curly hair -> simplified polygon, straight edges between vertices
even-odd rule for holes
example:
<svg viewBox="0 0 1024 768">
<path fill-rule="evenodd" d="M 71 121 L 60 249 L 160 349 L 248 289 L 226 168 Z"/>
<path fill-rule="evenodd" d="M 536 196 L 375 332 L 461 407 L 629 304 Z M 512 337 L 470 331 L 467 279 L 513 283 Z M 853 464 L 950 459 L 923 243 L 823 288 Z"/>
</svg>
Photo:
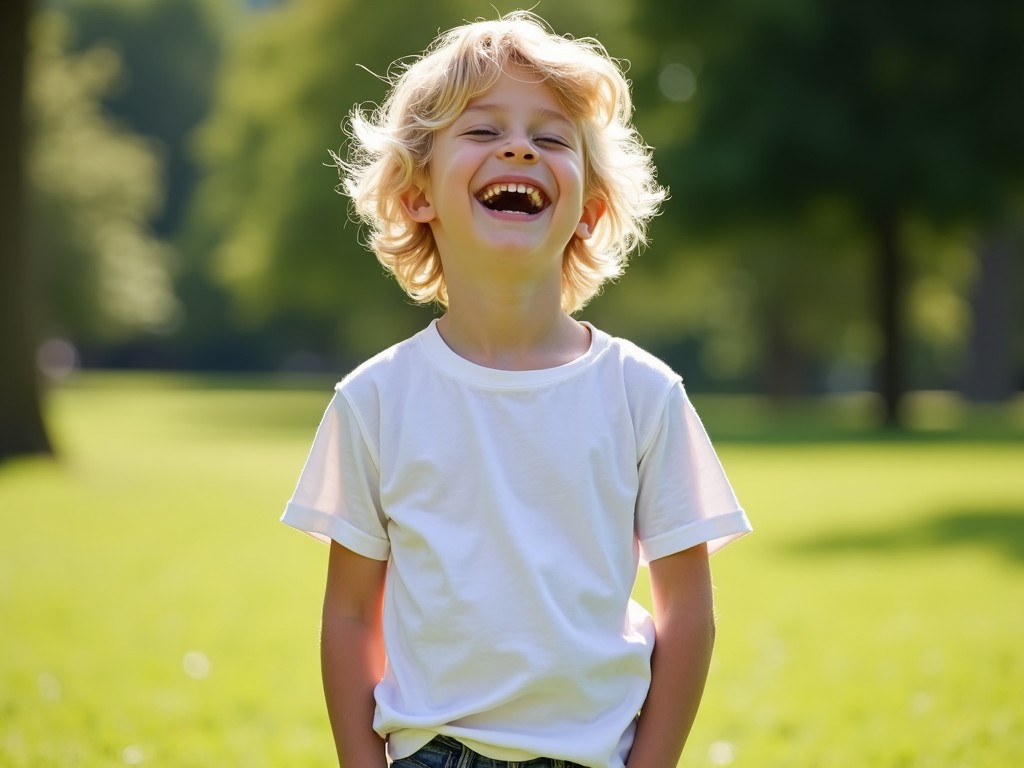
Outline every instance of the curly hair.
<svg viewBox="0 0 1024 768">
<path fill-rule="evenodd" d="M 575 39 L 554 34 L 538 16 L 521 10 L 495 20 L 470 22 L 440 35 L 421 56 L 395 64 L 386 79 L 391 88 L 386 100 L 376 109 L 354 108 L 349 116 L 349 159 L 333 155 L 342 179 L 341 189 L 351 197 L 356 213 L 369 228 L 368 245 L 414 301 L 447 305 L 448 297 L 441 260 L 429 225 L 411 220 L 400 199 L 427 170 L 432 156 L 434 134 L 454 122 L 471 100 L 485 93 L 510 65 L 524 69 L 542 79 L 579 128 L 583 147 L 585 198 L 602 202 L 605 210 L 588 239 L 573 235 L 563 254 L 561 302 L 565 312 L 576 312 L 598 293 L 604 283 L 621 275 L 633 250 L 646 242 L 646 227 L 667 194 L 657 183 L 650 150 L 631 124 L 632 104 L 629 85 L 620 67 L 599 42 L 590 38 Z"/>
</svg>

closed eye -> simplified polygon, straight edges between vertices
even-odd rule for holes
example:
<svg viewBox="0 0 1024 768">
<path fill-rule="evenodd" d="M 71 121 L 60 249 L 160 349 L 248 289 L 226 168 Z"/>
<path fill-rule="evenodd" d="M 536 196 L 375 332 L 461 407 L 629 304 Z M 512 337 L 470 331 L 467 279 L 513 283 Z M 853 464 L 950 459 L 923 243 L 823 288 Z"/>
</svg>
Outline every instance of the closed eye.
<svg viewBox="0 0 1024 768">
<path fill-rule="evenodd" d="M 537 138 L 535 141 L 567 148 L 572 148 L 572 145 L 567 140 L 554 136 L 543 136 Z"/>
<path fill-rule="evenodd" d="M 498 135 L 496 130 L 485 128 L 475 128 L 464 132 L 463 136 L 480 137 L 493 137 Z"/>
</svg>

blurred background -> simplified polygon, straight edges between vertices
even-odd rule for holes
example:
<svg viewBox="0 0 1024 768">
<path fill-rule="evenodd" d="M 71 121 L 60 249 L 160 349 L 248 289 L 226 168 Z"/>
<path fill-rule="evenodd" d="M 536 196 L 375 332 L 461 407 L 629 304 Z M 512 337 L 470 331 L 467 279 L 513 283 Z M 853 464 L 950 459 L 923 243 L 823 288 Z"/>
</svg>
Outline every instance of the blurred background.
<svg viewBox="0 0 1024 768">
<path fill-rule="evenodd" d="M 876 392 L 878 421 L 897 425 L 907 390 L 947 390 L 974 401 L 1006 401 L 1024 384 L 1024 6 L 1014 0 L 719 2 L 680 0 L 553 0 L 536 7 L 558 32 L 596 37 L 626 65 L 635 90 L 636 119 L 672 196 L 624 280 L 591 303 L 582 316 L 648 347 L 677 367 L 696 391 L 761 393 L 776 398 L 847 392 Z M 13 382 L 16 370 L 56 378 L 76 368 L 218 371 L 337 372 L 425 325 L 434 310 L 411 305 L 361 244 L 327 152 L 343 146 L 342 120 L 353 104 L 380 101 L 390 62 L 423 48 L 441 28 L 516 7 L 511 3 L 455 0 L 358 3 L 341 0 L 19 0 L 5 5 L 4 132 L 5 167 L 3 301 L 0 353 L 6 453 L 42 444 L 31 414 L 34 381 Z"/>
</svg>

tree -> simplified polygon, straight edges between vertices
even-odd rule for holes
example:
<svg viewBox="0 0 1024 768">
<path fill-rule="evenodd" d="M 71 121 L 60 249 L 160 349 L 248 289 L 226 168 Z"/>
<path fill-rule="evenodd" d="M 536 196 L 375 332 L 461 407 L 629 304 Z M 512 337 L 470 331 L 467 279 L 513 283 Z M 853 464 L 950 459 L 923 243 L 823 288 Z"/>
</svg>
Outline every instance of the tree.
<svg viewBox="0 0 1024 768">
<path fill-rule="evenodd" d="M 0 181 L 2 185 L 0 235 L 0 326 L 4 338 L 0 351 L 0 460 L 17 455 L 53 452 L 42 417 L 41 386 L 36 357 L 42 330 L 72 334 L 77 339 L 111 338 L 164 324 L 174 312 L 166 246 L 151 236 L 147 223 L 159 205 L 159 161 L 150 145 L 111 122 L 99 107 L 100 97 L 117 72 L 116 56 L 102 49 L 71 57 L 65 52 L 71 29 L 62 16 L 46 12 L 30 19 L 28 2 L 7 5 L 3 32 L 2 103 L 9 118 L 1 123 Z"/>
<path fill-rule="evenodd" d="M 963 394 L 974 402 L 1002 402 L 1013 394 L 1016 385 L 1013 366 L 1015 356 L 1013 328 L 1019 326 L 1022 290 L 1019 257 L 1022 242 L 1009 231 L 989 232 L 982 240 L 978 249 L 977 273 L 971 294 L 973 322 L 967 363 L 962 385 Z"/>
<path fill-rule="evenodd" d="M 52 448 L 42 417 L 40 387 L 35 360 L 36 333 L 32 307 L 33 286 L 24 225 L 26 206 L 23 154 L 25 143 L 25 59 L 30 0 L 12 0 L 4 5 L 0 36 L 0 109 L 6 117 L 0 123 L 0 269 L 0 367 L 3 373 L 0 377 L 0 461 L 19 455 L 51 452 Z"/>
<path fill-rule="evenodd" d="M 719 230 L 765 220 L 797 226 L 815 204 L 828 199 L 850 210 L 873 242 L 875 314 L 883 340 L 878 385 L 884 400 L 887 424 L 897 423 L 904 388 L 906 289 L 905 225 L 915 215 L 940 224 L 969 218 L 981 223 L 999 220 L 1005 203 L 1024 177 L 1024 160 L 1019 137 L 1024 134 L 1024 108 L 1016 96 L 1024 87 L 1023 7 L 1009 0 L 977 3 L 960 0 L 929 2 L 798 3 L 753 5 L 739 1 L 717 4 L 648 2 L 645 7 L 646 28 L 664 51 L 690 40 L 701 54 L 698 96 L 686 121 L 692 128 L 662 155 L 678 172 L 672 188 L 691 224 Z M 676 23 L 665 23 L 670 12 Z"/>
</svg>

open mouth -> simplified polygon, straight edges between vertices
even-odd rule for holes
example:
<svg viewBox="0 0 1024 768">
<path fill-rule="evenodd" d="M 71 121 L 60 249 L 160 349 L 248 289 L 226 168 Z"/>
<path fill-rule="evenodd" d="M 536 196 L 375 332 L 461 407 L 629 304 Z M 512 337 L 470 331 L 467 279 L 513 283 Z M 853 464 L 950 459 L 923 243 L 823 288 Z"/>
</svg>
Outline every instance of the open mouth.
<svg viewBox="0 0 1024 768">
<path fill-rule="evenodd" d="M 533 215 L 541 212 L 548 206 L 549 202 L 542 191 L 531 185 L 522 183 L 498 183 L 487 187 L 477 194 L 477 198 L 481 204 L 492 211 L 528 215 Z"/>
</svg>

